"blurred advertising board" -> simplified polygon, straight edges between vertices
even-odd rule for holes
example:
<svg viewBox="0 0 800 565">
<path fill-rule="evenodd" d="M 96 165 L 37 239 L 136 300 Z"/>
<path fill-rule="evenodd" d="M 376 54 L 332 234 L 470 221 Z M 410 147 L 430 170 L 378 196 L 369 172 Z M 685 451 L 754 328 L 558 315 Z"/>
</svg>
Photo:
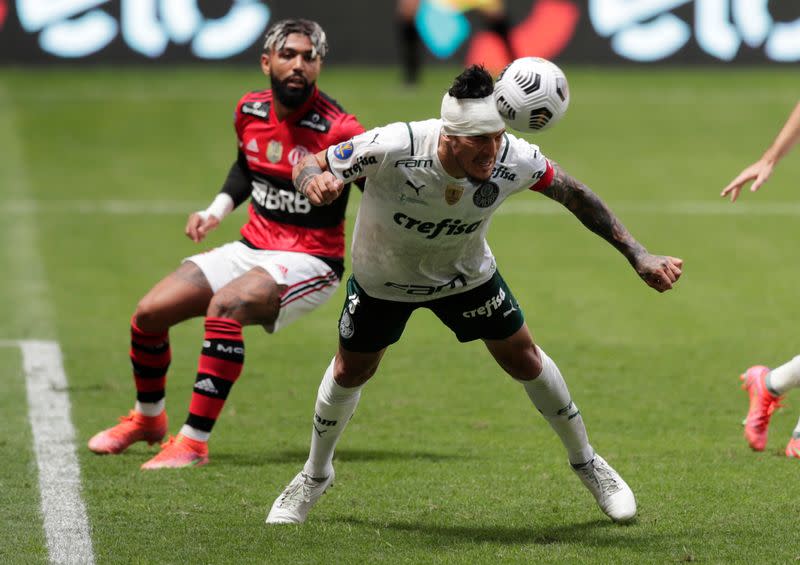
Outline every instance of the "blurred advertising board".
<svg viewBox="0 0 800 565">
<path fill-rule="evenodd" d="M 347 64 L 395 64 L 398 38 L 394 0 L 349 0 L 343 3 L 318 0 L 253 0 L 0 0 L 0 64 L 71 63 L 127 64 L 223 61 L 257 61 L 264 32 L 271 22 L 288 17 L 304 17 L 318 20 L 328 33 L 331 50 L 329 62 Z M 572 63 L 613 64 L 629 63 L 718 64 L 800 63 L 800 0 L 508 0 L 504 3 L 511 20 L 511 42 L 518 56 L 535 55 Z M 479 8 L 503 2 L 499 0 L 422 0 L 415 22 L 429 60 L 484 62 L 494 68 L 494 58 L 503 57 L 502 41 L 486 30 Z"/>
</svg>

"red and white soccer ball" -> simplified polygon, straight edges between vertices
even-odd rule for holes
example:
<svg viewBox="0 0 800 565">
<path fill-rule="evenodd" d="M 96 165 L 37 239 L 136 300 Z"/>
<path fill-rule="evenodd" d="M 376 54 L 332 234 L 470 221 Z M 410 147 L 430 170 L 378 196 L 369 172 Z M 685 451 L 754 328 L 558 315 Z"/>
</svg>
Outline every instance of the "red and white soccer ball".
<svg viewBox="0 0 800 565">
<path fill-rule="evenodd" d="M 499 75 L 495 83 L 494 96 L 497 109 L 508 127 L 524 133 L 538 132 L 551 127 L 563 117 L 569 105 L 570 97 L 568 83 L 565 75 L 559 67 L 546 59 L 535 57 L 525 57 L 513 61 Z"/>
</svg>

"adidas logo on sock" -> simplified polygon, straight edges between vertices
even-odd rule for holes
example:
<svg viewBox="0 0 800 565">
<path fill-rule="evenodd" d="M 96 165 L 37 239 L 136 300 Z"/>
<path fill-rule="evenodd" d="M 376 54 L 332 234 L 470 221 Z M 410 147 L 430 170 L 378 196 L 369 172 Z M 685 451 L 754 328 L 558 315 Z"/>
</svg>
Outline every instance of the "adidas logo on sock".
<svg viewBox="0 0 800 565">
<path fill-rule="evenodd" d="M 219 392 L 216 388 L 211 378 L 207 378 L 201 381 L 196 382 L 194 388 L 197 390 L 201 390 L 210 393 L 215 394 L 219 394 Z"/>
</svg>

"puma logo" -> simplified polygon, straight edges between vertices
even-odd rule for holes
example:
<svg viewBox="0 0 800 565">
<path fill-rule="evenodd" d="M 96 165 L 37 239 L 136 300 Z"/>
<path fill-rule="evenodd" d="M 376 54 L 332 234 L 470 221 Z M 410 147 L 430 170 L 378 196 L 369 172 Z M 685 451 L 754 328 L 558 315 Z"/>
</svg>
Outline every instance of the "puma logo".
<svg viewBox="0 0 800 565">
<path fill-rule="evenodd" d="M 420 194 L 420 190 L 426 186 L 425 184 L 422 184 L 418 186 L 414 185 L 410 180 L 406 180 L 406 184 L 415 190 L 417 196 L 421 195 Z"/>
</svg>

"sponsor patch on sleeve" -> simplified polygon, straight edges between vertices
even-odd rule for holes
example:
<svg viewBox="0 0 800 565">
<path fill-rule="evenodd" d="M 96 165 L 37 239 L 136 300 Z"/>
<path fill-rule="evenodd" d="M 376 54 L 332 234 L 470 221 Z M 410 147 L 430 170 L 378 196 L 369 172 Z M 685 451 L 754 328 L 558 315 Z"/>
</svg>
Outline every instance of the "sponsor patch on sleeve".
<svg viewBox="0 0 800 565">
<path fill-rule="evenodd" d="M 338 144 L 334 149 L 333 153 L 336 158 L 343 161 L 348 159 L 352 155 L 354 148 L 352 140 Z"/>
</svg>

